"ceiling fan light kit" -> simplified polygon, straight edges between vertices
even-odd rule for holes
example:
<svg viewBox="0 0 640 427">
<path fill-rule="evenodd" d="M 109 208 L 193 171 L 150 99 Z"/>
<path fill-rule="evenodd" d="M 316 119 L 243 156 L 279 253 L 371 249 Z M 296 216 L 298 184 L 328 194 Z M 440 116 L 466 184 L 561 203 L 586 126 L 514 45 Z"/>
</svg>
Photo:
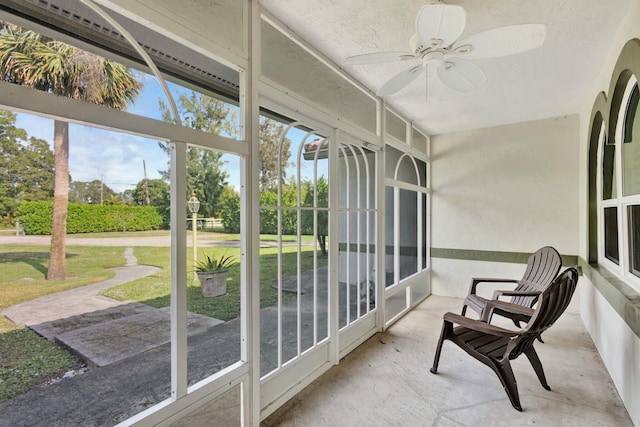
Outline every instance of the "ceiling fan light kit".
<svg viewBox="0 0 640 427">
<path fill-rule="evenodd" d="M 462 92 L 468 92 L 486 83 L 486 76 L 482 69 L 467 59 L 492 58 L 516 54 L 540 47 L 544 42 L 546 35 L 546 27 L 542 24 L 528 24 L 505 26 L 488 30 L 458 41 L 466 25 L 466 12 L 461 6 L 444 4 L 440 2 L 425 5 L 421 8 L 416 19 L 416 33 L 410 38 L 409 43 L 412 52 L 382 52 L 357 55 L 348 57 L 343 63 L 347 66 L 393 62 L 414 59 L 421 65 L 414 65 L 395 75 L 381 86 L 377 92 L 378 96 L 384 97 L 394 94 L 412 82 L 421 74 L 426 74 L 429 67 L 434 67 L 440 80 L 449 87 Z"/>
</svg>

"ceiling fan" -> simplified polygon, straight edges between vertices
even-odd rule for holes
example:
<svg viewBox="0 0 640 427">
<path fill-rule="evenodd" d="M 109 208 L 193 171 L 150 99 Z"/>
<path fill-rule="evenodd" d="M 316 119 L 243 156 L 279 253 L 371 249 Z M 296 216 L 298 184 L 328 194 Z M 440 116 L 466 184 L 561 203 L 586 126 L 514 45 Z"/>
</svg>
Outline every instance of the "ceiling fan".
<svg viewBox="0 0 640 427">
<path fill-rule="evenodd" d="M 500 57 L 519 53 L 538 48 L 545 41 L 546 29 L 545 24 L 528 24 L 505 26 L 488 30 L 458 41 L 466 25 L 466 12 L 461 6 L 438 3 L 424 5 L 420 10 L 416 20 L 416 32 L 409 41 L 412 52 L 382 52 L 357 55 L 346 58 L 344 65 L 359 65 L 414 60 L 418 62 L 390 79 L 381 86 L 377 92 L 378 96 L 384 97 L 394 94 L 409 84 L 422 74 L 427 75 L 428 68 L 434 67 L 440 80 L 446 85 L 459 91 L 468 92 L 486 83 L 486 76 L 482 69 L 466 59 Z"/>
</svg>

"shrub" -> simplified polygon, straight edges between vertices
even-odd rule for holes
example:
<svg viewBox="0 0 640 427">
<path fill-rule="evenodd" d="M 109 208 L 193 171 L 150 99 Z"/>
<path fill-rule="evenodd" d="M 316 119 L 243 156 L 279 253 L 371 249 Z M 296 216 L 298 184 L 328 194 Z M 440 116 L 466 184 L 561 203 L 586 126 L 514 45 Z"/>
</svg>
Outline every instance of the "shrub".
<svg viewBox="0 0 640 427">
<path fill-rule="evenodd" d="M 122 231 L 139 231 L 159 229 L 163 223 L 163 218 L 156 207 L 148 206 L 102 205 L 75 203 L 68 203 L 67 234 L 80 233 Z M 52 211 L 53 205 L 49 200 L 45 202 L 22 202 L 17 211 L 17 216 L 20 220 L 26 234 L 35 235 L 51 234 Z"/>
<path fill-rule="evenodd" d="M 229 233 L 236 234 L 240 232 L 240 197 L 236 193 L 231 195 L 227 195 L 223 198 L 221 203 L 222 207 L 221 212 L 221 216 L 224 232 Z"/>
</svg>

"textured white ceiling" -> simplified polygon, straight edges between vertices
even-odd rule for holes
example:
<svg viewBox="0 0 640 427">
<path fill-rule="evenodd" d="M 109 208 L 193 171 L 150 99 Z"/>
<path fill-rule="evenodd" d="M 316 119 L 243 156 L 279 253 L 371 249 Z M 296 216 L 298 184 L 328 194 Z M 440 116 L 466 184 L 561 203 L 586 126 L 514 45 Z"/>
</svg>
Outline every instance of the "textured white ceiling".
<svg viewBox="0 0 640 427">
<path fill-rule="evenodd" d="M 399 92 L 387 98 L 388 104 L 415 122 L 419 128 L 432 135 L 577 113 L 584 102 L 614 39 L 618 26 L 633 0 L 541 0 L 531 1 L 509 0 L 449 0 L 444 3 L 463 6 L 467 13 L 467 23 L 462 38 L 494 27 L 528 23 L 542 23 L 547 25 L 547 37 L 543 46 L 536 50 L 501 58 L 472 60 L 487 74 L 487 84 L 469 93 L 461 93 L 445 86 L 434 76 L 430 76 L 428 84 L 420 78 Z M 340 66 L 347 56 L 382 51 L 409 51 L 408 39 L 414 32 L 416 14 L 427 1 L 411 0 L 261 0 L 262 7 Z M 408 66 L 404 64 L 376 64 L 346 67 L 346 71 L 374 92 L 388 79 Z"/>
</svg>

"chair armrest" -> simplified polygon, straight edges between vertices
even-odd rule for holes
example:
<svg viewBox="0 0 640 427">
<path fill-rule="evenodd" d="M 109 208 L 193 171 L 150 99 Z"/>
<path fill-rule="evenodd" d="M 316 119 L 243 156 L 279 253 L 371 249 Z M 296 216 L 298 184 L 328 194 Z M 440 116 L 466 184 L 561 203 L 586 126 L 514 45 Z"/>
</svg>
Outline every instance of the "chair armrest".
<svg viewBox="0 0 640 427">
<path fill-rule="evenodd" d="M 477 286 L 480 283 L 518 283 L 518 280 L 514 279 L 496 278 L 472 278 L 472 282 L 469 293 L 475 295 Z"/>
<path fill-rule="evenodd" d="M 478 320 L 465 317 L 451 312 L 444 313 L 444 321 L 447 322 L 452 323 L 480 332 L 495 336 L 509 338 L 516 336 L 521 332 L 519 331 L 515 331 L 503 328 Z"/>
<path fill-rule="evenodd" d="M 496 308 L 497 309 L 508 312 L 516 314 L 521 314 L 529 316 L 532 316 L 534 312 L 534 309 L 524 306 L 517 304 L 509 303 L 511 302 L 501 301 L 496 299 L 496 300 L 487 301 L 487 303 L 481 317 L 481 321 L 489 323 Z"/>
<path fill-rule="evenodd" d="M 542 293 L 539 291 L 522 291 L 502 290 L 497 290 L 493 293 L 492 300 L 497 300 L 502 296 L 529 296 L 536 297 L 540 295 Z"/>
</svg>

